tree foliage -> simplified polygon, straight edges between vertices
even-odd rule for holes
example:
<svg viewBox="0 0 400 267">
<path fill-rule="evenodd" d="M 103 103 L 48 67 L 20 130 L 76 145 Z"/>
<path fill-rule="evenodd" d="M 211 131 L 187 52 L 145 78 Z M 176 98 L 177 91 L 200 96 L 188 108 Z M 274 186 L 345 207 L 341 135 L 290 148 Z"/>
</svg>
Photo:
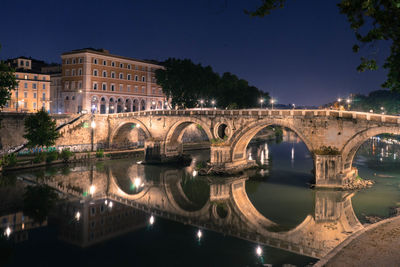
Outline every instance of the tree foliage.
<svg viewBox="0 0 400 267">
<path fill-rule="evenodd" d="M 390 114 L 395 115 L 400 114 L 400 105 L 399 107 L 400 99 L 400 93 L 387 91 L 388 90 L 378 90 L 370 93 L 367 96 L 363 95 L 355 95 L 352 99 L 352 103 L 351 108 L 352 110 L 370 112 L 368 111 L 372 110 L 376 113 L 384 112 L 386 114 Z"/>
<path fill-rule="evenodd" d="M 163 90 L 167 97 L 172 99 L 171 105 L 181 108 L 190 108 L 200 106 L 199 100 L 209 101 L 203 106 L 211 106 L 211 100 L 216 100 L 216 106 L 225 108 L 229 107 L 244 108 L 257 106 L 258 100 L 261 97 L 269 99 L 269 94 L 261 91 L 254 86 L 250 86 L 246 80 L 240 79 L 235 75 L 228 72 L 221 76 L 213 71 L 209 65 L 205 67 L 200 64 L 196 64 L 188 59 L 181 59 L 170 58 L 163 62 L 164 69 L 160 69 L 156 70 L 156 75 L 157 83 L 162 86 Z"/>
<path fill-rule="evenodd" d="M 14 70 L 10 67 L 3 61 L 0 60 L 0 110 L 2 109 L 11 98 L 12 90 L 13 90 L 17 87 L 18 83 L 14 74 Z M 0 48 L 1 50 L 1 46 L 0 44 Z"/>
<path fill-rule="evenodd" d="M 383 67 L 388 70 L 387 80 L 381 86 L 392 90 L 400 92 L 400 0 L 341 0 L 338 4 L 340 13 L 346 15 L 351 27 L 355 31 L 355 35 L 359 43 L 353 46 L 353 51 L 357 53 L 362 45 L 370 44 L 374 47 L 377 47 L 377 42 L 383 40 L 391 42 L 390 54 L 384 62 Z M 252 12 L 244 11 L 252 16 L 262 17 L 269 14 L 273 10 L 284 6 L 286 0 L 263 0 L 262 5 Z M 361 72 L 367 70 L 375 70 L 379 67 L 376 58 L 376 51 L 367 57 L 361 57 L 361 63 L 356 69 Z"/>
<path fill-rule="evenodd" d="M 59 136 L 59 134 L 56 130 L 56 122 L 51 118 L 47 112 L 42 109 L 36 113 L 27 117 L 25 120 L 25 133 L 24 137 L 28 140 L 27 146 L 31 148 L 47 146 L 48 147 L 54 145 L 56 140 Z"/>
</svg>

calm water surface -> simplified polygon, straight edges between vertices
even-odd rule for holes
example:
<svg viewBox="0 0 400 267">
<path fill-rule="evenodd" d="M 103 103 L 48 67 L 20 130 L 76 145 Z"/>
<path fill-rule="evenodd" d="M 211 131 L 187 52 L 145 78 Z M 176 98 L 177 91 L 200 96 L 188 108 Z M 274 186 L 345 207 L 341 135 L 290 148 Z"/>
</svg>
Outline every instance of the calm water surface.
<svg viewBox="0 0 400 267">
<path fill-rule="evenodd" d="M 369 216 L 388 217 L 394 207 L 400 206 L 400 188 L 399 147 L 375 141 L 369 141 L 360 148 L 353 165 L 357 167 L 362 178 L 375 180 L 376 184 L 371 188 L 352 194 L 347 192 L 309 189 L 309 184 L 312 180 L 313 161 L 304 143 L 291 139 L 278 144 L 261 142 L 252 143 L 248 150 L 248 157 L 257 160 L 266 167 L 260 171 L 251 171 L 240 177 L 199 177 L 192 171 L 197 163 L 208 159 L 208 151 L 191 152 L 194 158 L 191 167 L 183 168 L 152 166 L 135 164 L 141 159 L 117 160 L 70 166 L 56 166 L 45 170 L 25 171 L 3 175 L 0 191 L 0 225 L 4 233 L 1 239 L 0 266 L 258 266 L 263 264 L 304 266 L 316 262 L 319 254 L 327 252 L 324 248 L 337 246 L 335 239 L 340 240 L 366 223 Z M 43 194 L 35 197 L 32 180 L 58 188 L 59 199 L 51 208 Z M 32 191 L 32 197 L 24 200 L 25 191 Z M 261 257 L 255 253 L 258 245 L 262 250 Z M 11 231 L 10 235 L 5 234 L 8 226 Z M 151 215 L 155 222 L 150 223 Z"/>
</svg>

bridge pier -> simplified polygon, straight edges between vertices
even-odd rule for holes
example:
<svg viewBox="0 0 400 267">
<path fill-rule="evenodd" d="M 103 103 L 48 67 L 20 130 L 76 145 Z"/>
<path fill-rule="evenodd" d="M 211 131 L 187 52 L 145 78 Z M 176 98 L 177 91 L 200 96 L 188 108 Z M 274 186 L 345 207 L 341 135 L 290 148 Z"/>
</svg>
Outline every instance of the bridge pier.
<svg viewBox="0 0 400 267">
<path fill-rule="evenodd" d="M 351 179 L 356 177 L 358 173 L 355 168 L 346 170 L 344 170 L 342 162 L 342 155 L 320 155 L 314 154 L 315 170 L 315 187 L 342 187 Z"/>
<path fill-rule="evenodd" d="M 242 158 L 234 160 L 232 160 L 231 153 L 231 146 L 213 146 L 213 144 L 210 148 L 210 164 L 216 172 L 235 173 L 239 172 L 245 169 L 255 166 L 256 162 L 253 160 L 247 160 L 246 158 Z"/>
<path fill-rule="evenodd" d="M 178 143 L 167 143 L 161 140 L 146 140 L 144 145 L 145 157 L 145 163 L 159 163 L 170 162 L 181 158 L 183 150 L 182 143 L 176 142 Z"/>
</svg>

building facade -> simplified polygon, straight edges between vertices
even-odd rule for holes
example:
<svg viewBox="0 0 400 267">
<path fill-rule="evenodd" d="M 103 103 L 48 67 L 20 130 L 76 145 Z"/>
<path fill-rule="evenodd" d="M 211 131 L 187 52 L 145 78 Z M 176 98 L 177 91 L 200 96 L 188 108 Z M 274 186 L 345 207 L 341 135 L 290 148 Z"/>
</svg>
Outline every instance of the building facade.
<svg viewBox="0 0 400 267">
<path fill-rule="evenodd" d="M 15 75 L 18 83 L 16 89 L 12 91 L 11 98 L 3 109 L 4 112 L 35 112 L 43 108 L 48 112 L 50 109 L 50 75 L 41 73 L 39 65 L 45 62 L 23 57 L 18 57 L 20 58 L 11 59 L 7 61 L 10 66 L 16 69 Z"/>
<path fill-rule="evenodd" d="M 156 84 L 155 75 L 155 70 L 162 67 L 151 62 L 134 59 L 110 54 L 107 50 L 87 48 L 68 52 L 62 54 L 62 66 L 60 111 L 66 113 L 78 113 L 82 111 L 102 114 L 127 112 L 151 109 L 165 109 L 167 105 L 167 100 L 160 86 Z"/>
</svg>

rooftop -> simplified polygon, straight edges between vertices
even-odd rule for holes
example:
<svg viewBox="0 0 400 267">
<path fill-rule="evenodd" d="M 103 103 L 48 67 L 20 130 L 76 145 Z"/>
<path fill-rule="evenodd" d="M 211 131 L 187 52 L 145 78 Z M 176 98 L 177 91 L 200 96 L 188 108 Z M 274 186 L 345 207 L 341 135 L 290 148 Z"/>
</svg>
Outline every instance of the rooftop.
<svg viewBox="0 0 400 267">
<path fill-rule="evenodd" d="M 88 48 L 76 49 L 69 52 L 65 52 L 61 54 L 64 55 L 68 55 L 82 53 L 86 53 L 84 52 L 90 53 L 108 56 L 119 58 L 127 60 L 135 61 L 144 63 L 156 65 L 160 65 L 160 63 L 158 61 L 154 60 L 144 60 L 133 58 L 116 55 L 110 53 L 109 50 L 104 49 L 102 48 L 98 49 L 92 48 Z"/>
</svg>

